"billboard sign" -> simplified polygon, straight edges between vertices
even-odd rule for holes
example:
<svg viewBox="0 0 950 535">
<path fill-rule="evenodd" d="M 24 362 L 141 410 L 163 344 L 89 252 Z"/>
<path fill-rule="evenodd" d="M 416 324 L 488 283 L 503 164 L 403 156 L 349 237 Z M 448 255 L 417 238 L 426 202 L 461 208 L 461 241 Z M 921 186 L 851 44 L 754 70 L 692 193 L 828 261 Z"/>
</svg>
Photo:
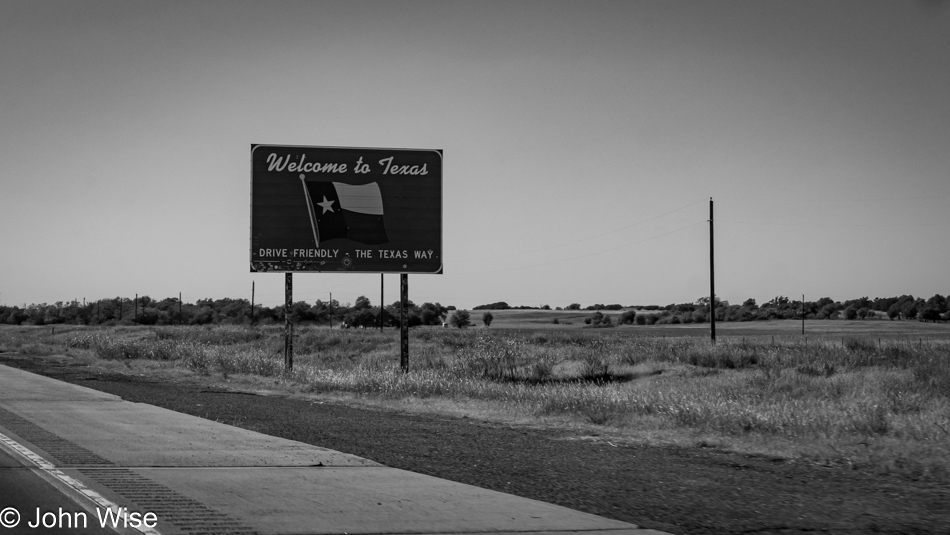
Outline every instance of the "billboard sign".
<svg viewBox="0 0 950 535">
<path fill-rule="evenodd" d="M 433 149 L 394 149 L 262 145 L 251 145 L 251 215 L 250 270 L 254 272 L 348 272 L 442 273 L 442 151 Z"/>
</svg>

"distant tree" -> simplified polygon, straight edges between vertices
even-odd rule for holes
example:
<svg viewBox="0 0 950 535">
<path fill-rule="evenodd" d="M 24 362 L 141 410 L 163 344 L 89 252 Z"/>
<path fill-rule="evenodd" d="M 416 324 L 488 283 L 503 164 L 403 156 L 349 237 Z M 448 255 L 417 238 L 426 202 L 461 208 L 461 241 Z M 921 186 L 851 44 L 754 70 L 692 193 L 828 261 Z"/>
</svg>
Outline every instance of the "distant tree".
<svg viewBox="0 0 950 535">
<path fill-rule="evenodd" d="M 817 315 L 821 319 L 830 319 L 837 313 L 838 309 L 835 303 L 830 303 L 822 306 Z"/>
<path fill-rule="evenodd" d="M 566 307 L 566 310 L 580 310 L 582 306 L 578 303 L 572 303 Z"/>
<path fill-rule="evenodd" d="M 448 312 L 446 308 L 439 303 L 433 303 L 425 302 L 420 308 L 418 312 L 423 325 L 440 325 L 444 320 Z"/>
<path fill-rule="evenodd" d="M 865 319 L 869 316 L 870 312 L 870 310 L 866 307 L 862 307 L 857 310 L 857 316 L 861 319 Z"/>
<path fill-rule="evenodd" d="M 887 310 L 887 315 L 890 320 L 894 320 L 900 316 L 900 307 L 895 303 L 890 305 L 890 306 Z"/>
<path fill-rule="evenodd" d="M 935 310 L 938 314 L 948 312 L 948 299 L 940 294 L 936 294 L 926 301 L 926 305 L 931 308 Z"/>
<path fill-rule="evenodd" d="M 941 319 L 941 316 L 938 310 L 926 304 L 918 313 L 918 319 L 921 321 L 926 321 L 935 322 Z"/>
<path fill-rule="evenodd" d="M 496 302 L 494 303 L 486 304 L 477 306 L 472 309 L 476 310 L 506 310 L 511 308 L 509 304 L 505 302 Z"/>
<path fill-rule="evenodd" d="M 620 319 L 620 323 L 625 325 L 628 324 L 634 324 L 636 320 L 637 315 L 634 310 L 626 310 L 621 314 Z"/>
<path fill-rule="evenodd" d="M 450 323 L 454 326 L 460 329 L 471 325 L 470 320 L 470 313 L 466 310 L 458 310 L 450 317 Z"/>
<path fill-rule="evenodd" d="M 912 319 L 916 317 L 919 309 L 918 305 L 916 300 L 911 299 L 909 300 L 904 300 L 901 308 L 901 312 L 905 319 Z"/>
<path fill-rule="evenodd" d="M 489 327 L 493 320 L 493 316 L 490 311 L 488 313 L 487 311 L 483 313 L 482 318 L 483 324 L 487 327 Z"/>
<path fill-rule="evenodd" d="M 853 320 L 857 318 L 858 314 L 856 308 L 852 305 L 847 306 L 843 311 L 845 319 L 849 320 Z"/>
<path fill-rule="evenodd" d="M 347 325 L 355 327 L 373 327 L 377 325 L 378 319 L 378 308 L 376 309 L 361 307 L 354 307 L 344 314 L 344 321 Z"/>
<path fill-rule="evenodd" d="M 757 308 L 756 300 L 754 298 L 750 298 L 743 302 L 742 307 L 744 308 L 748 308 L 753 309 Z"/>
</svg>

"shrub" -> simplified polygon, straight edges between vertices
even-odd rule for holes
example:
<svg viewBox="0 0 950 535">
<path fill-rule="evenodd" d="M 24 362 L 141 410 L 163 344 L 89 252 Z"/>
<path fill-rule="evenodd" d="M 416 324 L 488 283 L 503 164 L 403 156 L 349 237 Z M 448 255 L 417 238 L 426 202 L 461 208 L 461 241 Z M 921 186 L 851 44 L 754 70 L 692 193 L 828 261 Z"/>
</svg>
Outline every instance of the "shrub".
<svg viewBox="0 0 950 535">
<path fill-rule="evenodd" d="M 458 310 L 450 317 L 450 323 L 454 326 L 460 329 L 471 325 L 470 318 L 470 313 L 466 310 Z"/>
<path fill-rule="evenodd" d="M 493 320 L 493 315 L 489 312 L 485 312 L 482 316 L 482 320 L 485 326 L 489 327 Z"/>
</svg>

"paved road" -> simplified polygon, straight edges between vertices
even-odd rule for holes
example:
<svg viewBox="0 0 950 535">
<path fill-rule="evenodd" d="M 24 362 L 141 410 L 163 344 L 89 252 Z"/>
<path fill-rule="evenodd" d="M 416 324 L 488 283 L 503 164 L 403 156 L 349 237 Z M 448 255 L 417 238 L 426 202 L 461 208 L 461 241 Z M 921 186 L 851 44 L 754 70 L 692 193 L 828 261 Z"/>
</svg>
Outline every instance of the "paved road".
<svg viewBox="0 0 950 535">
<path fill-rule="evenodd" d="M 7 535 L 32 535 L 47 531 L 65 534 L 115 535 L 116 531 L 101 528 L 94 514 L 67 497 L 63 490 L 41 476 L 42 471 L 28 466 L 10 454 L 0 450 L 0 511 L 4 511 L 0 516 L 0 533 Z M 13 528 L 8 526 L 13 522 L 17 522 Z M 17 513 L 10 512 L 9 508 L 13 508 Z"/>
<path fill-rule="evenodd" d="M 616 535 L 656 535 L 660 532 L 562 507 L 387 467 L 360 457 L 240 429 L 148 405 L 124 401 L 114 396 L 0 365 L 0 437 L 2 488 L 30 489 L 11 493 L 9 507 L 48 510 L 88 511 L 89 525 L 98 524 L 95 514 L 124 507 L 133 514 L 123 533 L 259 534 L 388 533 L 549 533 L 564 532 Z M 142 523 L 148 513 L 154 515 L 154 524 Z M 55 528 L 46 532 L 65 533 Z"/>
</svg>

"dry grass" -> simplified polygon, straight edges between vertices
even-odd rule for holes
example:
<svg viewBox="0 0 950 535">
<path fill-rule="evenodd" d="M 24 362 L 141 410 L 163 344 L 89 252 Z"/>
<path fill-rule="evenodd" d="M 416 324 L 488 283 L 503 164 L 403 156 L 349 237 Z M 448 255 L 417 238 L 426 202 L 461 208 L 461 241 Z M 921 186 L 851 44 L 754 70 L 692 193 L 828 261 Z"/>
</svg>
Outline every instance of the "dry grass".
<svg viewBox="0 0 950 535">
<path fill-rule="evenodd" d="M 413 331 L 411 372 L 399 371 L 397 332 L 298 329 L 294 370 L 283 369 L 283 334 L 281 328 L 207 327 L 201 328 L 77 329 L 52 335 L 47 328 L 0 328 L 0 350 L 37 354 L 87 351 L 105 360 L 140 363 L 136 369 L 155 372 L 156 363 L 202 376 L 260 383 L 267 380 L 315 394 L 342 396 L 364 403 L 506 421 L 575 427 L 624 440 L 707 446 L 832 463 L 947 481 L 950 477 L 950 341 L 929 335 L 928 340 L 849 338 L 836 333 L 823 338 L 748 336 L 723 340 L 715 345 L 700 337 L 640 337 L 621 330 L 540 331 L 425 329 Z"/>
</svg>

